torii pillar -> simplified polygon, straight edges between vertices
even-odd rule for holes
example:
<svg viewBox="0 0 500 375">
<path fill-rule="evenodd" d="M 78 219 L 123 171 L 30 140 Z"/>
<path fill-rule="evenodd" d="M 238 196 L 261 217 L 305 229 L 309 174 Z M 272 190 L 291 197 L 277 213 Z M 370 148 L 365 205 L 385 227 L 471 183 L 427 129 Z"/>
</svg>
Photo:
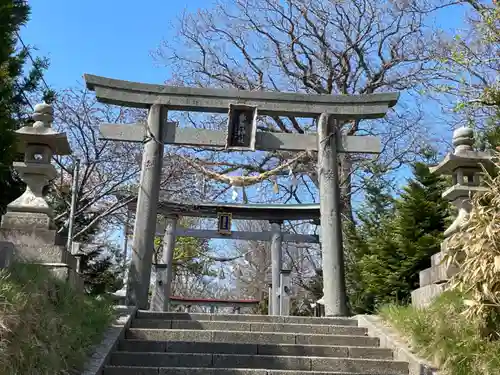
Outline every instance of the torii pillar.
<svg viewBox="0 0 500 375">
<path fill-rule="evenodd" d="M 272 234 L 271 245 L 271 253 L 272 273 L 271 294 L 269 299 L 269 303 L 272 307 L 271 308 L 272 315 L 281 315 L 280 310 L 280 273 L 282 266 L 282 235 L 281 231 L 282 225 L 282 221 L 274 220 L 275 221 L 270 221 Z"/>
<path fill-rule="evenodd" d="M 141 309 L 147 309 L 149 288 L 154 247 L 154 234 L 156 229 L 157 215 L 157 207 L 159 196 L 164 149 L 163 136 L 163 130 L 167 123 L 167 108 L 154 103 L 149 109 L 147 124 L 149 136 L 145 141 L 143 154 L 135 222 L 133 235 L 131 263 L 129 269 L 127 287 L 127 305 L 134 305 Z"/>
<path fill-rule="evenodd" d="M 321 114 L 318 123 L 318 171 L 320 202 L 321 236 L 322 253 L 323 287 L 326 316 L 347 316 L 348 314 L 345 278 L 344 255 L 342 232 L 340 185 L 338 166 L 339 133 L 340 127 L 335 118 L 328 114 Z"/>
</svg>

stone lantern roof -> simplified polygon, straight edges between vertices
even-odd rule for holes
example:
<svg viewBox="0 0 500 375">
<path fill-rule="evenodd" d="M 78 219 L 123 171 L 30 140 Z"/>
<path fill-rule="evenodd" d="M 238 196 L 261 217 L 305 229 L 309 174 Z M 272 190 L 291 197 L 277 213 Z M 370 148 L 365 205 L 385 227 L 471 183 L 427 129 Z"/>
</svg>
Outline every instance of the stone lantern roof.
<svg viewBox="0 0 500 375">
<path fill-rule="evenodd" d="M 430 168 L 430 172 L 441 175 L 451 175 L 453 178 L 453 185 L 444 192 L 442 196 L 452 202 L 462 198 L 469 198 L 471 194 L 484 192 L 488 189 L 481 184 L 481 175 L 484 169 L 487 173 L 491 172 L 495 169 L 495 165 L 492 160 L 493 156 L 491 153 L 473 150 L 474 138 L 473 129 L 462 127 L 455 130 L 453 134 L 453 145 L 455 148 L 453 152 L 447 154 L 443 161 L 434 167 Z"/>
<path fill-rule="evenodd" d="M 32 117 L 35 121 L 32 126 L 24 126 L 16 131 L 18 143 L 17 144 L 17 152 L 25 153 L 29 145 L 37 144 L 38 145 L 45 145 L 49 147 L 54 155 L 68 155 L 72 153 L 65 133 L 60 133 L 54 130 L 51 126 L 53 119 L 53 109 L 51 105 L 44 103 L 35 105 L 34 109 L 34 113 Z"/>
<path fill-rule="evenodd" d="M 446 155 L 443 161 L 440 162 L 437 166 L 429 168 L 431 172 L 440 175 L 453 175 L 458 168 L 468 168 L 481 169 L 481 165 L 488 171 L 494 170 L 495 166 L 493 162 L 491 153 L 473 150 L 474 138 L 473 130 L 470 128 L 462 127 L 457 129 L 453 133 L 453 141 L 452 143 L 455 148 L 453 152 Z"/>
</svg>

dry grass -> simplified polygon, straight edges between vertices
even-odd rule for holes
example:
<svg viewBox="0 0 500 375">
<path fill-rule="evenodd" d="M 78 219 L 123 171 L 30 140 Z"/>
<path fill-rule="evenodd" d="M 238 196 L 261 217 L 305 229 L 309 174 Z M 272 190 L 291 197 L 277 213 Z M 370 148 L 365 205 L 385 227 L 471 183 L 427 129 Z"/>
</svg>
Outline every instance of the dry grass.
<svg viewBox="0 0 500 375">
<path fill-rule="evenodd" d="M 47 269 L 39 266 L 26 264 L 14 264 L 10 269 L 0 271 L 0 375 L 42 375 L 71 374 L 81 368 L 88 354 L 89 348 L 98 340 L 113 318 L 113 308 L 109 302 L 95 299 L 76 293 L 66 284 L 54 278 Z"/>
<path fill-rule="evenodd" d="M 464 314 L 467 318 L 478 319 L 484 323 L 481 329 L 484 335 L 493 338 L 500 338 L 498 330 L 500 326 L 497 321 L 500 311 L 500 175 L 493 178 L 485 173 L 485 181 L 489 189 L 486 193 L 472 197 L 472 211 L 464 230 L 451 237 L 447 246 L 448 252 L 445 262 L 459 264 L 459 271 L 452 279 L 450 283 L 451 288 L 459 291 L 471 297 L 464 300 L 466 307 Z M 496 166 L 500 167 L 497 153 L 496 158 Z"/>
</svg>

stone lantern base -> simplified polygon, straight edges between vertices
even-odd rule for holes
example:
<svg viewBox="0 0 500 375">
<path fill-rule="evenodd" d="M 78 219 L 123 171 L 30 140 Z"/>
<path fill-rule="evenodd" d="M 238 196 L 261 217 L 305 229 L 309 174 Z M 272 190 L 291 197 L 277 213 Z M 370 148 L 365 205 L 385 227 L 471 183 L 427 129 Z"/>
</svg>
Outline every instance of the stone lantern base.
<svg viewBox="0 0 500 375">
<path fill-rule="evenodd" d="M 83 290 L 83 281 L 76 271 L 77 259 L 67 251 L 65 247 L 66 239 L 59 235 L 53 223 L 51 211 L 46 202 L 27 188 L 22 196 L 7 206 L 7 213 L 1 218 L 0 233 L 0 242 L 12 243 L 14 249 L 12 257 L 14 261 L 36 264 L 50 269 L 55 276 L 70 283 L 76 290 Z"/>
<path fill-rule="evenodd" d="M 24 229 L 30 231 L 34 230 L 51 232 L 47 240 L 55 243 L 56 239 L 54 226 L 51 217 L 45 213 L 19 212 L 8 211 L 2 218 L 1 223 L 1 229 Z"/>
<path fill-rule="evenodd" d="M 13 258 L 14 261 L 37 264 L 49 268 L 55 276 L 68 282 L 78 290 L 83 290 L 83 281 L 76 271 L 77 261 L 75 257 L 68 252 L 65 248 L 63 239 L 59 237 L 56 231 L 48 228 L 32 227 L 30 228 L 23 224 L 22 219 L 26 217 L 26 213 L 8 213 L 2 217 L 2 226 L 0 229 L 0 242 L 4 241 L 13 244 L 14 249 Z M 40 215 L 39 219 L 45 219 L 42 214 L 35 214 L 36 216 Z"/>
</svg>

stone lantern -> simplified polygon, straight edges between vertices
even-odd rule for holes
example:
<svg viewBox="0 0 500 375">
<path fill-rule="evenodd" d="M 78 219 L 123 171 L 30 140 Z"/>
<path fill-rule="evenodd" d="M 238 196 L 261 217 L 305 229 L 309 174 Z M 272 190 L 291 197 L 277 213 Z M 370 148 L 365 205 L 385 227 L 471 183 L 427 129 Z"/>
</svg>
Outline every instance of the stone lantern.
<svg viewBox="0 0 500 375">
<path fill-rule="evenodd" d="M 27 186 L 23 194 L 7 206 L 7 213 L 3 216 L 1 224 L 2 228 L 17 229 L 54 229 L 52 221 L 53 213 L 43 195 L 43 190 L 57 175 L 56 169 L 51 163 L 52 155 L 69 155 L 71 151 L 65 133 L 59 133 L 50 127 L 53 120 L 53 110 L 50 104 L 37 104 L 33 116 L 35 123 L 31 126 L 25 126 L 16 131 L 18 142 L 18 152 L 24 153 L 24 161 L 13 163 L 14 168 L 19 174 L 22 180 Z"/>
<path fill-rule="evenodd" d="M 443 161 L 434 167 L 430 168 L 431 172 L 440 175 L 451 175 L 453 185 L 442 194 L 444 198 L 450 201 L 458 210 L 457 216 L 451 225 L 444 233 L 445 239 L 441 246 L 441 251 L 431 257 L 431 267 L 420 272 L 420 288 L 412 292 L 412 304 L 417 307 L 425 307 L 437 296 L 446 289 L 447 282 L 457 271 L 456 266 L 443 264 L 443 259 L 446 254 L 447 239 L 464 228 L 471 211 L 471 196 L 488 190 L 482 183 L 483 168 L 490 173 L 495 167 L 490 153 L 473 150 L 474 138 L 473 129 L 462 127 L 455 130 L 453 134 L 453 141 L 454 151 L 447 154 Z"/>
<path fill-rule="evenodd" d="M 13 166 L 26 186 L 24 193 L 7 206 L 7 211 L 2 218 L 0 228 L 0 241 L 11 242 L 15 248 L 15 256 L 18 260 L 45 265 L 64 278 L 71 278 L 75 281 L 78 277 L 75 271 L 76 265 L 76 260 L 62 245 L 64 240 L 59 238 L 53 222 L 53 212 L 44 197 L 44 188 L 57 176 L 57 172 L 51 161 L 53 155 L 69 155 L 71 150 L 65 133 L 60 133 L 54 130 L 51 126 L 53 119 L 53 109 L 51 105 L 43 103 L 35 106 L 33 116 L 34 124 L 15 131 L 17 139 L 17 151 L 25 154 L 23 162 L 14 162 Z"/>
<path fill-rule="evenodd" d="M 489 153 L 476 151 L 473 150 L 474 138 L 472 129 L 463 127 L 456 130 L 453 135 L 453 144 L 455 148 L 454 152 L 447 155 L 443 161 L 435 167 L 430 168 L 431 172 L 440 175 L 451 175 L 453 186 L 446 190 L 442 196 L 456 206 L 458 210 L 457 218 L 444 233 L 445 238 L 448 238 L 460 230 L 468 218 L 471 208 L 471 195 L 487 191 L 487 188 L 481 184 L 481 176 L 484 168 L 489 172 L 494 171 L 495 166 Z"/>
</svg>

